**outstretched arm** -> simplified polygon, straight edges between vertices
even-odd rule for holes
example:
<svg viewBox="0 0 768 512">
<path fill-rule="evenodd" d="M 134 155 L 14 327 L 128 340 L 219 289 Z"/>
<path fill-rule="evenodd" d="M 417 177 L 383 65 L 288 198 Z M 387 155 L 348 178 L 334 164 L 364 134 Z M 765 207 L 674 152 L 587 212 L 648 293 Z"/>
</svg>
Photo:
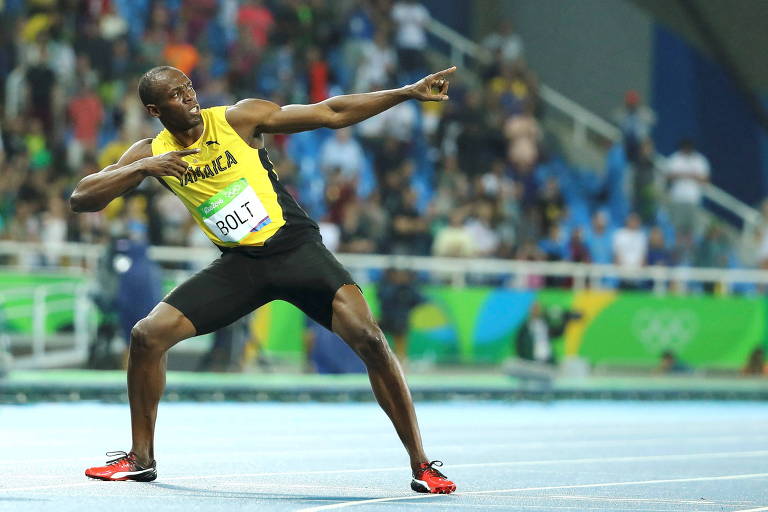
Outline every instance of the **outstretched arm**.
<svg viewBox="0 0 768 512">
<path fill-rule="evenodd" d="M 69 201 L 71 209 L 75 212 L 99 211 L 105 207 L 114 199 L 124 194 L 139 185 L 146 176 L 173 176 L 180 178 L 187 169 L 188 165 L 181 157 L 197 153 L 199 149 L 175 151 L 152 157 L 151 139 L 144 139 L 131 146 L 115 164 L 108 166 L 101 171 L 84 177 L 78 184 L 72 194 Z"/>
<path fill-rule="evenodd" d="M 382 112 L 408 99 L 416 99 L 422 101 L 444 101 L 448 99 L 447 93 L 449 85 L 447 76 L 457 70 L 454 66 L 445 70 L 427 76 L 415 83 L 401 88 L 367 93 L 336 96 L 315 104 L 307 105 L 289 105 L 281 107 L 274 103 L 265 100 L 253 99 L 242 100 L 228 109 L 226 115 L 229 122 L 245 139 L 256 133 L 291 133 L 310 130 L 323 127 L 338 129 L 357 123 Z"/>
</svg>

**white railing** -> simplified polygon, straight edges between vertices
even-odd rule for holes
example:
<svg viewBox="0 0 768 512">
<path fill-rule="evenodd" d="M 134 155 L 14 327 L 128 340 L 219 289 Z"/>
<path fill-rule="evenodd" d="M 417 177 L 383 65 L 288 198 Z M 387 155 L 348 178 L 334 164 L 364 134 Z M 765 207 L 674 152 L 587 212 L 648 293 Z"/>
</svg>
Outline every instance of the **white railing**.
<svg viewBox="0 0 768 512">
<path fill-rule="evenodd" d="M 5 349 L 14 355 L 13 367 L 19 369 L 63 367 L 68 365 L 79 366 L 87 360 L 89 340 L 93 339 L 95 332 L 94 306 L 89 296 L 88 283 L 57 283 L 31 287 L 8 289 L 0 291 L 0 313 L 3 321 L 9 324 L 15 321 L 30 321 L 32 329 L 28 334 L 16 333 L 4 327 L 0 329 Z M 64 312 L 72 315 L 72 333 L 49 333 L 45 325 L 49 315 Z"/>
<path fill-rule="evenodd" d="M 539 89 L 541 98 L 547 106 L 572 119 L 573 126 L 572 137 L 576 144 L 582 145 L 587 143 L 589 132 L 614 143 L 621 140 L 621 132 L 616 126 L 597 115 L 545 84 L 541 84 Z M 467 55 L 483 63 L 489 63 L 492 57 L 488 50 L 445 25 L 432 18 L 426 29 L 434 36 L 449 45 L 451 62 L 463 64 Z M 716 186 L 709 184 L 704 189 L 704 195 L 707 199 L 740 218 L 743 225 L 742 235 L 744 239 L 748 238 L 761 221 L 761 215 L 756 209 L 739 200 Z"/>
<path fill-rule="evenodd" d="M 681 289 L 677 286 L 689 283 L 706 283 L 722 285 L 724 292 L 736 282 L 763 286 L 768 285 L 768 270 L 649 266 L 633 268 L 612 265 L 559 262 L 525 261 L 483 258 L 451 258 L 419 256 L 360 254 L 336 254 L 340 261 L 365 283 L 368 279 L 367 272 L 371 270 L 383 270 L 389 268 L 400 268 L 428 274 L 437 282 L 446 282 L 456 286 L 463 286 L 472 281 L 484 278 L 504 278 L 506 286 L 524 288 L 531 287 L 531 278 L 572 278 L 572 287 L 576 289 L 601 288 L 610 280 L 651 281 L 658 293 Z M 179 247 L 175 246 L 152 246 L 148 252 L 149 258 L 160 264 L 178 268 L 179 264 L 200 268 L 220 255 L 219 251 L 214 248 Z M 38 243 L 20 243 L 0 244 L 0 256 L 10 256 L 44 251 L 45 246 Z M 64 256 L 69 251 L 94 255 L 104 252 L 105 246 L 73 243 L 61 250 Z M 179 278 L 189 275 L 190 271 L 182 271 Z"/>
</svg>

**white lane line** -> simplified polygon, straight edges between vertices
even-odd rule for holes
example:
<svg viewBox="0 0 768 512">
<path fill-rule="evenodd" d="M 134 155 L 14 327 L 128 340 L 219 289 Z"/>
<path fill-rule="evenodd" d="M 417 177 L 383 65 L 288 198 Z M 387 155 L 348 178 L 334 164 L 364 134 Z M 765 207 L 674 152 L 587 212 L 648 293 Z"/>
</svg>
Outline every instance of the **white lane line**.
<svg viewBox="0 0 768 512">
<path fill-rule="evenodd" d="M 87 482 L 69 483 L 52 485 L 32 486 L 27 487 L 7 488 L 0 488 L 0 492 L 19 492 L 26 491 L 41 490 L 61 488 L 68 488 L 85 486 L 92 485 L 96 482 L 88 481 Z"/>
<path fill-rule="evenodd" d="M 761 512 L 768 511 L 768 505 L 764 507 L 746 509 L 734 511 L 735 512 Z"/>
<path fill-rule="evenodd" d="M 768 473 L 756 473 L 754 474 L 730 475 L 720 476 L 654 480 L 618 482 L 536 487 L 518 488 L 495 490 L 461 492 L 453 493 L 457 495 L 476 495 L 502 493 L 511 493 L 531 491 L 590 488 L 642 485 L 652 485 L 670 483 L 694 482 L 762 478 L 768 478 Z M 402 496 L 364 500 L 351 501 L 328 505 L 301 509 L 296 512 L 315 512 L 349 507 L 374 503 L 442 497 L 449 495 L 435 494 L 422 494 L 418 495 Z M 764 508 L 759 510 L 768 510 L 768 508 Z M 758 512 L 754 510 L 750 512 Z"/>
<path fill-rule="evenodd" d="M 527 466 L 558 465 L 563 464 L 586 463 L 625 462 L 659 461 L 670 460 L 688 460 L 739 457 L 763 457 L 768 456 L 768 449 L 758 451 L 732 452 L 714 452 L 708 453 L 642 456 L 601 457 L 593 458 L 555 459 L 500 462 L 491 463 L 491 462 L 445 465 L 449 469 L 484 467 Z M 200 476 L 173 476 L 162 479 L 169 481 L 212 478 L 228 478 L 278 476 L 294 474 L 298 475 L 367 473 L 409 470 L 407 466 L 398 466 L 394 467 L 333 470 L 296 471 L 282 472 L 240 473 Z"/>
<path fill-rule="evenodd" d="M 599 457 L 593 458 L 558 459 L 497 462 L 493 463 L 488 462 L 450 465 L 450 469 L 483 467 L 526 466 L 557 465 L 562 464 L 619 462 L 631 462 L 708 459 L 736 457 L 763 457 L 768 455 L 768 449 L 758 451 L 729 452 L 644 456 Z M 411 469 L 406 466 L 395 466 L 395 467 L 328 470 L 293 471 L 277 472 L 241 473 L 165 477 L 159 481 L 164 482 L 190 480 L 202 480 L 224 478 L 247 478 L 273 476 L 370 473 L 394 471 L 407 471 Z M 88 484 L 90 482 L 77 482 L 79 483 L 13 488 L 0 488 L 0 492 L 10 492 L 54 488 L 74 487 Z"/>
<path fill-rule="evenodd" d="M 606 501 L 613 502 L 618 501 L 625 502 L 654 503 L 665 504 L 663 503 L 680 504 L 715 505 L 723 506 L 721 505 L 737 506 L 751 503 L 743 501 L 713 501 L 705 499 L 677 499 L 624 497 L 579 495 L 565 495 L 550 494 L 546 495 L 535 495 L 525 496 L 515 495 L 514 498 L 518 499 L 522 497 L 531 498 L 540 498 L 564 500 Z"/>
<path fill-rule="evenodd" d="M 630 508 L 616 508 L 614 505 L 609 508 L 599 506 L 595 507 L 567 505 L 553 505 L 551 504 L 546 506 L 548 510 L 572 510 L 583 511 L 590 510 L 599 511 L 618 512 L 622 511 L 631 512 L 673 512 L 668 508 L 638 508 L 634 507 Z M 461 509 L 468 508 L 478 508 L 482 509 L 489 508 L 500 508 L 506 510 L 511 510 L 509 504 L 500 505 L 494 504 L 486 504 L 478 505 L 461 503 Z M 533 509 L 542 510 L 542 505 L 524 505 L 516 503 L 513 510 L 522 509 Z M 446 507 L 447 503 L 429 502 L 422 502 L 417 506 L 422 507 Z"/>
</svg>

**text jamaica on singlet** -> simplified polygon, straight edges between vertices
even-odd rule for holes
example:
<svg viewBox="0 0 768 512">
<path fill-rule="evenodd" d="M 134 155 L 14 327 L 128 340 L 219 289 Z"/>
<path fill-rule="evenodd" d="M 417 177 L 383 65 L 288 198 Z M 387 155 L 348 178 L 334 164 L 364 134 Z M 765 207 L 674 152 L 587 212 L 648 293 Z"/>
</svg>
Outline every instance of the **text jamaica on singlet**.
<svg viewBox="0 0 768 512">
<path fill-rule="evenodd" d="M 219 155 L 208 164 L 191 168 L 179 179 L 181 186 L 185 186 L 191 183 L 195 183 L 200 179 L 204 179 L 215 176 L 220 172 L 225 171 L 238 162 L 229 150 L 225 150 L 223 155 Z"/>
</svg>

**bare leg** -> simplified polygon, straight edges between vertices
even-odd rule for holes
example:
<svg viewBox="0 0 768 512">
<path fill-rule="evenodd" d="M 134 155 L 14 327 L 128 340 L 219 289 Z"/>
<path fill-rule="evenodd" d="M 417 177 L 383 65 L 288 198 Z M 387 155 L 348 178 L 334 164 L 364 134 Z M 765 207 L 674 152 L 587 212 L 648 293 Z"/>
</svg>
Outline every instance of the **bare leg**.
<svg viewBox="0 0 768 512">
<path fill-rule="evenodd" d="M 414 472 L 419 468 L 419 464 L 428 460 L 425 454 L 411 395 L 400 364 L 390 348 L 382 332 L 374 320 L 367 304 L 359 289 L 353 285 L 345 285 L 338 290 L 333 301 L 332 329 L 361 357 L 366 366 L 374 394 L 379 404 L 391 420 L 409 455 L 411 467 Z"/>
<path fill-rule="evenodd" d="M 196 331 L 193 325 L 179 310 L 168 304 L 160 302 L 148 316 L 137 323 L 132 330 L 128 367 L 128 391 L 131 413 L 132 435 L 132 451 L 136 454 L 139 464 L 148 465 L 154 458 L 154 430 L 158 404 L 165 387 L 167 350 L 180 341 L 195 335 Z"/>
</svg>

